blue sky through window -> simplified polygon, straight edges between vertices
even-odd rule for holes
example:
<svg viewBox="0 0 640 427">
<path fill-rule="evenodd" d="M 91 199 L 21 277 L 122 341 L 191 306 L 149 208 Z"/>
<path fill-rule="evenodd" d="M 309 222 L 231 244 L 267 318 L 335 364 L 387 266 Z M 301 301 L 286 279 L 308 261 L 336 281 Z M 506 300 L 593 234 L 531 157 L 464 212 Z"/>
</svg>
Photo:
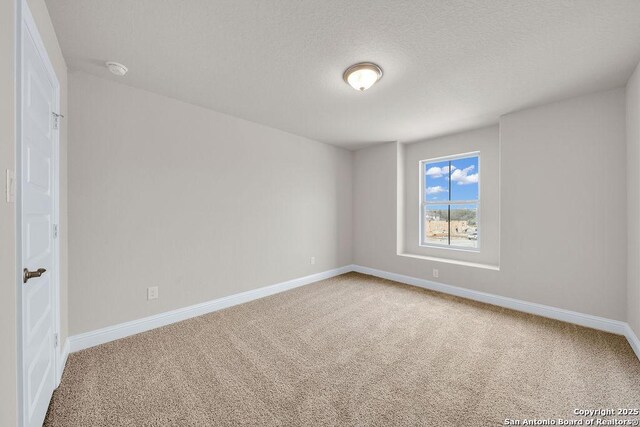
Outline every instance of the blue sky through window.
<svg viewBox="0 0 640 427">
<path fill-rule="evenodd" d="M 472 157 L 445 161 L 425 163 L 425 200 L 431 202 L 454 200 L 478 200 L 478 156 Z M 451 179 L 451 196 L 449 193 L 449 179 Z"/>
</svg>

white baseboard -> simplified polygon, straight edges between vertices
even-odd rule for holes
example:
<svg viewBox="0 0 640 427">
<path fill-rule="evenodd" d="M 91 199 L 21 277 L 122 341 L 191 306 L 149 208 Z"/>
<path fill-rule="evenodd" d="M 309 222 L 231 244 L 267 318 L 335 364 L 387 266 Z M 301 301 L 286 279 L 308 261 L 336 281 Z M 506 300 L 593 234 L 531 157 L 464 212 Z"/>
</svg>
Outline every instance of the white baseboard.
<svg viewBox="0 0 640 427">
<path fill-rule="evenodd" d="M 627 324 L 626 329 L 626 331 L 625 335 L 630 345 L 634 351 L 639 360 L 640 358 L 640 340 L 639 338 L 634 332 L 630 325 Z"/>
<path fill-rule="evenodd" d="M 625 336 L 640 360 L 640 341 L 628 323 L 563 309 L 454 286 L 357 265 L 349 265 L 335 269 L 264 287 L 144 318 L 73 336 L 66 341 L 62 351 L 60 376 L 69 352 L 74 352 L 167 325 L 295 288 L 353 271 L 423 288 L 523 312 L 541 316 Z"/>
<path fill-rule="evenodd" d="M 60 347 L 60 351 L 58 360 L 56 384 L 56 387 L 60 385 L 62 377 L 70 351 L 70 341 L 68 337 L 65 341 L 64 345 Z"/>
<path fill-rule="evenodd" d="M 617 334 L 627 336 L 628 323 L 572 311 L 497 295 L 444 284 L 427 280 L 379 270 L 354 264 L 353 269 L 357 272 L 444 293 L 498 306 L 562 321 Z"/>
<path fill-rule="evenodd" d="M 240 293 L 198 304 L 174 310 L 148 317 L 111 326 L 69 337 L 71 353 L 122 338 L 170 324 L 209 313 L 271 295 L 343 274 L 353 270 L 352 265 L 342 267 L 319 273 Z"/>
</svg>

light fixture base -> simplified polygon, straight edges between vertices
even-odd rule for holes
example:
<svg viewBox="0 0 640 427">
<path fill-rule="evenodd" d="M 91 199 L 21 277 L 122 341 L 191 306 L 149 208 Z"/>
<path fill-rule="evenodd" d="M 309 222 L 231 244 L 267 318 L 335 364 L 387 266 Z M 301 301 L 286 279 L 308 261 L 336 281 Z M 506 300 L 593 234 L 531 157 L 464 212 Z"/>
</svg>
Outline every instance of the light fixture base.
<svg viewBox="0 0 640 427">
<path fill-rule="evenodd" d="M 343 80 L 356 90 L 363 91 L 369 88 L 381 79 L 383 75 L 381 67 L 374 63 L 370 62 L 361 62 L 348 67 L 343 74 Z"/>
<path fill-rule="evenodd" d="M 128 68 L 122 64 L 115 62 L 111 61 L 107 61 L 105 64 L 106 66 L 112 74 L 119 76 L 123 76 L 128 72 Z"/>
</svg>

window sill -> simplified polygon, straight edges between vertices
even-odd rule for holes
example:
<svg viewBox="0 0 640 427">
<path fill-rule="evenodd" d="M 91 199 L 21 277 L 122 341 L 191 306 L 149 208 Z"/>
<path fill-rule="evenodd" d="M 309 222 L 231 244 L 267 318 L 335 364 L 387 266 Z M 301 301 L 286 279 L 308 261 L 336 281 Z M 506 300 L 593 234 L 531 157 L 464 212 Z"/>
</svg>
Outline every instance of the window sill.
<svg viewBox="0 0 640 427">
<path fill-rule="evenodd" d="M 467 267 L 478 268 L 495 271 L 500 271 L 499 265 L 486 264 L 463 261 L 437 257 L 428 256 L 406 253 L 398 252 L 397 255 L 400 256 L 417 259 L 439 262 L 458 265 Z"/>
<path fill-rule="evenodd" d="M 480 248 L 467 247 L 444 245 L 419 243 L 419 247 L 424 248 L 436 249 L 440 250 L 441 249 L 454 251 L 467 252 L 478 253 L 480 252 Z"/>
</svg>

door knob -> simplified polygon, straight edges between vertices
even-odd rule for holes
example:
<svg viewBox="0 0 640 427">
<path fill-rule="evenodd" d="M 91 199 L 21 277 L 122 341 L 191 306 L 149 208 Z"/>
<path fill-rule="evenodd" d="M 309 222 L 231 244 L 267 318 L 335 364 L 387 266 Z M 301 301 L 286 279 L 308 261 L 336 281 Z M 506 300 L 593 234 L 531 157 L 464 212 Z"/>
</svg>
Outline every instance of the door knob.
<svg viewBox="0 0 640 427">
<path fill-rule="evenodd" d="M 40 277 L 42 274 L 46 272 L 46 269 L 42 268 L 40 268 L 35 271 L 30 271 L 26 268 L 24 268 L 23 273 L 23 283 L 27 283 L 28 280 L 32 278 Z"/>
</svg>

